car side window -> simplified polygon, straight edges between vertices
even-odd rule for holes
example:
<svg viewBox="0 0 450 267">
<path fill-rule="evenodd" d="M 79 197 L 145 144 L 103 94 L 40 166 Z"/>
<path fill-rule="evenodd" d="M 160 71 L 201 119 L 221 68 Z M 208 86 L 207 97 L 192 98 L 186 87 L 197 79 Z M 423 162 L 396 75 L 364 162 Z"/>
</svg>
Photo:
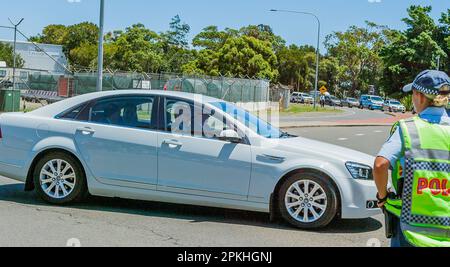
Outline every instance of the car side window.
<svg viewBox="0 0 450 267">
<path fill-rule="evenodd" d="M 111 98 L 97 101 L 90 109 L 89 116 L 89 121 L 91 122 L 117 126 L 130 127 L 144 129 L 152 129 L 152 113 L 154 100 L 153 97 L 121 97 L 117 98 Z"/>
<path fill-rule="evenodd" d="M 166 98 L 164 109 L 164 119 L 165 131 L 170 132 L 182 134 L 191 134 L 193 127 L 192 123 L 193 117 L 194 105 L 195 104 L 180 100 Z"/>
<path fill-rule="evenodd" d="M 226 123 L 224 117 L 217 114 L 215 110 L 208 109 L 200 105 L 195 105 L 192 103 L 174 99 L 166 99 L 165 106 L 165 131 L 173 133 L 213 139 L 218 139 L 218 138 L 223 130 L 236 128 Z"/>
</svg>

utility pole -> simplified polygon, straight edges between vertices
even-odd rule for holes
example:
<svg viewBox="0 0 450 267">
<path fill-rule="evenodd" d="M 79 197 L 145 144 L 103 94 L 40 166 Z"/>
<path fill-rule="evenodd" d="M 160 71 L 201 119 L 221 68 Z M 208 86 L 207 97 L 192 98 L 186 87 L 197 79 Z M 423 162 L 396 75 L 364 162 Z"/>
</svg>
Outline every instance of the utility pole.
<svg viewBox="0 0 450 267">
<path fill-rule="evenodd" d="M 14 27 L 14 34 L 13 55 L 13 90 L 17 89 L 16 88 L 16 52 L 17 34 L 17 29 L 20 24 L 24 21 L 24 18 L 23 18 L 17 23 L 16 24 L 12 22 L 12 20 L 8 18 L 8 19 L 10 22 Z"/>
<path fill-rule="evenodd" d="M 316 73 L 315 78 L 314 99 L 314 109 L 316 109 L 317 105 L 318 87 L 319 77 L 319 73 L 320 53 L 320 42 L 321 24 L 320 20 L 318 16 L 310 12 L 295 11 L 289 10 L 280 10 L 272 9 L 269 11 L 274 12 L 291 13 L 307 15 L 312 16 L 317 20 L 318 28 L 317 36 L 316 59 Z"/>
<path fill-rule="evenodd" d="M 437 58 L 437 69 L 439 72 L 440 68 L 440 55 L 438 55 Z"/>
<path fill-rule="evenodd" d="M 97 87 L 97 91 L 102 91 L 103 87 L 103 49 L 104 19 L 104 0 L 100 0 L 100 16 L 99 29 L 99 33 L 98 62 L 98 72 Z"/>
</svg>

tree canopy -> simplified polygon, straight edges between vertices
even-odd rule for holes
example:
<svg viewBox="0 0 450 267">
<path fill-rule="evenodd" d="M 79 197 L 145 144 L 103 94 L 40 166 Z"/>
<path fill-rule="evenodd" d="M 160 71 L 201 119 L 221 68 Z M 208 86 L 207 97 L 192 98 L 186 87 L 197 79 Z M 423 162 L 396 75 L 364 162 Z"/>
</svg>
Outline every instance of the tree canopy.
<svg viewBox="0 0 450 267">
<path fill-rule="evenodd" d="M 6 62 L 7 66 L 12 67 L 14 64 L 14 52 L 13 47 L 8 44 L 0 42 L 0 61 L 2 61 Z M 16 57 L 16 67 L 20 68 L 23 67 L 25 62 L 19 54 L 17 54 Z"/>
<path fill-rule="evenodd" d="M 135 24 L 123 30 L 113 31 L 105 35 L 104 66 L 114 70 L 142 72 L 171 72 L 193 74 L 216 75 L 263 78 L 275 83 L 281 83 L 292 86 L 296 90 L 308 92 L 314 88 L 316 48 L 309 46 L 288 45 L 283 38 L 275 34 L 271 27 L 263 24 L 246 26 L 239 29 L 221 29 L 213 25 L 206 27 L 189 41 L 191 27 L 177 15 L 169 22 L 167 31 L 157 33 L 147 28 L 142 24 Z M 430 15 L 432 7 L 414 5 L 408 8 L 408 16 L 402 20 L 406 25 L 406 29 L 401 31 L 368 22 L 363 27 L 351 26 L 345 30 L 332 33 L 325 38 L 326 52 L 320 55 L 319 76 L 319 86 L 326 85 L 332 93 L 342 94 L 344 90 L 348 94 L 355 95 L 366 92 L 372 84 L 386 94 L 395 94 L 405 84 L 410 82 L 423 69 L 437 68 L 437 59 L 440 58 L 440 68 L 448 73 L 450 64 L 450 9 L 446 10 L 436 22 Z M 98 29 L 95 24 L 84 22 L 73 25 L 50 25 L 44 28 L 42 33 L 32 39 L 39 42 L 62 45 L 72 68 L 96 68 Z M 2 46 L 0 50 L 2 57 L 9 50 Z"/>
</svg>

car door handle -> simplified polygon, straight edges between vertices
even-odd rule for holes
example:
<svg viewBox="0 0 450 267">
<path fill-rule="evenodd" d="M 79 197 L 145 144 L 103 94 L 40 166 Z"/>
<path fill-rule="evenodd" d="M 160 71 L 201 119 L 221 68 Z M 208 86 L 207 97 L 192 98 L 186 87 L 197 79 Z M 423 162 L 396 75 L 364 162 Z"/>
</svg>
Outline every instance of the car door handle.
<svg viewBox="0 0 450 267">
<path fill-rule="evenodd" d="M 176 140 L 164 140 L 163 143 L 164 144 L 171 146 L 180 147 L 184 145 L 180 142 Z"/>
<path fill-rule="evenodd" d="M 84 135 L 91 135 L 95 133 L 95 130 L 91 128 L 87 127 L 83 127 L 81 128 L 77 128 L 77 131 L 80 132 Z"/>
</svg>

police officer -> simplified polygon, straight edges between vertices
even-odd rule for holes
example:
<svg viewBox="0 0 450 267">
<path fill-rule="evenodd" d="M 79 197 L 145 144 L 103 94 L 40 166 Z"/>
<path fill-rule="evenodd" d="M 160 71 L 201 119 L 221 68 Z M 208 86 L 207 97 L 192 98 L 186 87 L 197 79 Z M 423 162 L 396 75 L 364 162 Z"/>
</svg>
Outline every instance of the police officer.
<svg viewBox="0 0 450 267">
<path fill-rule="evenodd" d="M 374 171 L 374 176 L 378 191 L 379 207 L 384 209 L 387 218 L 386 225 L 388 232 L 388 237 L 392 239 L 392 247 L 426 246 L 439 247 L 450 247 L 450 119 L 446 109 L 449 102 L 450 88 L 450 78 L 443 72 L 428 70 L 419 74 L 413 83 L 404 87 L 403 91 L 407 93 L 412 91 L 414 107 L 419 115 L 411 119 L 403 120 L 394 125 L 390 138 L 381 150 L 375 162 Z M 392 169 L 392 190 L 387 190 L 389 170 Z"/>
</svg>

